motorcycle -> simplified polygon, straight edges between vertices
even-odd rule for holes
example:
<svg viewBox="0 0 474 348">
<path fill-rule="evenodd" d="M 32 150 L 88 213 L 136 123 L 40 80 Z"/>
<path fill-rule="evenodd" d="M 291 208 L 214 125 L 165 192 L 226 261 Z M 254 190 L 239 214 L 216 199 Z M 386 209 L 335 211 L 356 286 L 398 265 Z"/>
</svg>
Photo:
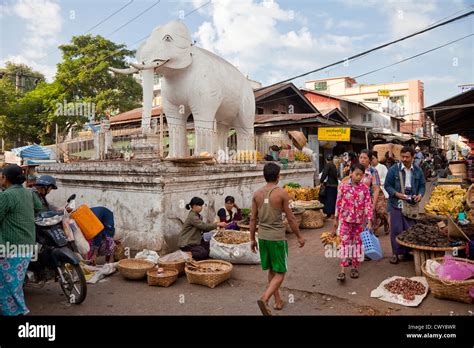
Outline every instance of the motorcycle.
<svg viewBox="0 0 474 348">
<path fill-rule="evenodd" d="M 43 286 L 48 281 L 54 279 L 59 285 L 71 304 L 80 304 L 85 300 L 87 293 L 87 286 L 85 277 L 82 269 L 80 265 L 80 261 L 74 241 L 69 241 L 64 231 L 63 224 L 64 213 L 55 211 L 46 211 L 38 214 L 35 220 L 37 249 L 36 256 L 29 265 L 25 284 L 31 283 Z M 74 206 L 75 194 L 68 198 L 65 210 Z"/>
</svg>

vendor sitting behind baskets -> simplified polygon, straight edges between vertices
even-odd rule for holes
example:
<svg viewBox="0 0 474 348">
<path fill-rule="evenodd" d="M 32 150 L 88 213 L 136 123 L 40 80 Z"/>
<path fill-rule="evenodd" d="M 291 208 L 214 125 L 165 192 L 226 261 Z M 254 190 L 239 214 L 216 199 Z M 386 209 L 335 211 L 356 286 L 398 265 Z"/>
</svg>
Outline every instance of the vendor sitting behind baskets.
<svg viewBox="0 0 474 348">
<path fill-rule="evenodd" d="M 231 196 L 227 196 L 225 199 L 225 203 L 224 207 L 218 210 L 216 219 L 216 223 L 221 222 L 225 222 L 227 225 L 224 227 L 228 230 L 239 230 L 239 227 L 237 225 L 237 221 L 243 220 L 242 219 L 241 209 L 235 204 L 235 199 Z"/>
<path fill-rule="evenodd" d="M 218 227 L 225 227 L 227 222 L 222 222 L 211 224 L 207 224 L 203 222 L 200 213 L 205 202 L 200 197 L 193 197 L 190 203 L 186 205 L 186 209 L 190 211 L 185 221 L 179 236 L 178 246 L 182 251 L 191 252 L 194 260 L 203 260 L 208 258 L 210 250 L 210 243 L 205 241 L 202 237 L 203 232 L 207 232 L 215 229 Z"/>
</svg>

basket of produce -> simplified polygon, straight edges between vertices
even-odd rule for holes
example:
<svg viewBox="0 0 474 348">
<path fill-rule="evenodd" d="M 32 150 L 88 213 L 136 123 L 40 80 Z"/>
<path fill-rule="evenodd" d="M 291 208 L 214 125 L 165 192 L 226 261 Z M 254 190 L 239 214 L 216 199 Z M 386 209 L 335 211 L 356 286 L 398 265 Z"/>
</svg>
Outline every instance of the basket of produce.
<svg viewBox="0 0 474 348">
<path fill-rule="evenodd" d="M 311 162 L 311 157 L 305 153 L 301 151 L 295 151 L 295 161 L 306 162 Z"/>
<path fill-rule="evenodd" d="M 453 249 L 453 242 L 445 235 L 439 232 L 439 229 L 437 225 L 432 225 L 417 223 L 402 233 L 397 237 L 397 241 L 404 246 L 416 249 L 432 251 L 448 251 Z M 465 249 L 464 245 L 461 244 L 455 247 L 458 249 Z"/>
<path fill-rule="evenodd" d="M 297 200 L 299 201 L 294 201 L 290 202 L 290 208 L 295 209 L 296 209 L 311 210 L 309 209 L 318 210 L 324 208 L 324 204 L 317 200 L 313 200 L 307 201 Z"/>
<path fill-rule="evenodd" d="M 458 213 L 464 211 L 464 207 L 466 191 L 457 185 L 440 185 L 436 186 L 431 195 L 429 202 L 425 207 L 425 212 L 428 214 L 445 216 L 456 217 Z"/>
<path fill-rule="evenodd" d="M 169 287 L 171 285 L 177 280 L 178 276 L 178 270 L 171 268 L 164 268 L 158 267 L 160 268 L 154 268 L 151 270 L 147 271 L 147 279 L 148 285 L 153 286 Z"/>
<path fill-rule="evenodd" d="M 185 270 L 188 282 L 191 284 L 197 284 L 206 286 L 210 288 L 213 288 L 225 281 L 230 279 L 233 267 L 231 263 L 225 261 L 219 260 L 205 260 L 203 261 L 195 261 L 187 262 L 186 265 Z"/>
<path fill-rule="evenodd" d="M 293 208 L 292 211 L 296 219 L 297 224 L 299 227 L 302 221 L 304 211 L 304 209 L 297 208 Z M 292 233 L 292 231 L 287 218 L 285 217 L 283 221 L 284 224 L 286 228 L 286 232 L 288 233 Z"/>
<path fill-rule="evenodd" d="M 320 186 L 314 188 L 310 187 L 305 188 L 300 186 L 299 184 L 290 183 L 284 186 L 284 190 L 288 193 L 290 200 L 297 201 L 301 200 L 302 201 L 308 201 L 317 200 L 319 197 Z"/>
<path fill-rule="evenodd" d="M 153 262 L 142 259 L 123 259 L 118 262 L 118 268 L 121 275 L 125 278 L 135 280 L 144 279 L 148 271 L 155 267 L 155 265 Z"/>
<path fill-rule="evenodd" d="M 422 271 L 427 280 L 433 294 L 436 298 L 453 300 L 466 303 L 474 303 L 474 278 L 463 280 L 454 280 L 442 279 L 429 268 L 428 267 L 429 262 L 433 262 L 434 261 L 442 265 L 446 258 L 436 258 L 434 259 L 430 259 L 425 261 L 422 266 Z M 461 258 L 451 258 L 455 261 L 465 263 L 474 267 L 474 261 Z"/>
<path fill-rule="evenodd" d="M 301 221 L 300 228 L 305 229 L 315 229 L 322 228 L 324 225 L 324 218 L 323 214 L 321 210 L 305 210 L 302 215 L 302 219 Z"/>
<path fill-rule="evenodd" d="M 212 236 L 210 243 L 210 258 L 216 259 L 230 262 L 234 264 L 256 264 L 260 263 L 260 258 L 258 253 L 252 253 L 250 245 L 250 233 L 248 232 L 229 230 L 220 230 Z"/>
<path fill-rule="evenodd" d="M 174 269 L 178 271 L 178 275 L 180 276 L 185 274 L 185 265 L 186 261 L 184 260 L 176 261 L 164 262 L 160 260 L 159 262 L 158 260 L 158 265 L 163 268 L 172 269 Z"/>
</svg>

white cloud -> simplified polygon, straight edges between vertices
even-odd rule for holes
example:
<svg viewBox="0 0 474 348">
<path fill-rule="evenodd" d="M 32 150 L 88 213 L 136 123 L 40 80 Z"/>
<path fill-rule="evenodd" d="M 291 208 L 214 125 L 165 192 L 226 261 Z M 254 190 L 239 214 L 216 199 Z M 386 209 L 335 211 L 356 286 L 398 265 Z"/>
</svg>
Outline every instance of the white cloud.
<svg viewBox="0 0 474 348">
<path fill-rule="evenodd" d="M 252 0 L 244 0 L 236 1 L 220 0 L 212 3 L 205 12 L 209 15 L 209 19 L 202 23 L 194 34 L 199 46 L 222 56 L 237 66 L 244 74 L 248 74 L 254 79 L 258 73 L 265 74 L 259 76 L 265 85 L 317 67 L 323 62 L 341 59 L 354 49 L 354 45 L 362 38 L 345 35 L 314 35 L 304 24 L 304 18 L 294 20 L 299 15 L 281 8 L 279 4 L 273 1 L 256 2 Z M 279 28 L 282 23 L 290 26 L 291 30 L 284 31 Z M 202 6 L 202 1 L 196 1 L 194 7 Z M 352 24 L 348 22 L 342 25 Z"/>
<path fill-rule="evenodd" d="M 5 58 L 0 59 L 0 66 L 4 66 L 8 61 L 19 64 L 24 64 L 30 66 L 34 70 L 43 73 L 48 81 L 52 81 L 56 72 L 56 67 L 53 65 L 47 65 L 38 63 L 35 61 L 25 57 L 26 56 L 19 54 L 21 55 L 10 55 Z"/>
<path fill-rule="evenodd" d="M 55 66 L 47 65 L 40 63 L 42 59 L 46 57 L 48 49 L 57 43 L 62 26 L 62 19 L 60 11 L 60 5 L 54 0 L 20 0 L 14 3 L 5 3 L 0 8 L 0 16 L 9 16 L 13 15 L 19 17 L 22 21 L 17 24 L 26 27 L 24 36 L 21 40 L 22 44 L 22 51 L 18 54 L 12 54 L 7 57 L 2 57 L 2 62 L 9 61 L 26 64 L 43 73 L 49 81 L 53 78 L 56 69 Z"/>
</svg>

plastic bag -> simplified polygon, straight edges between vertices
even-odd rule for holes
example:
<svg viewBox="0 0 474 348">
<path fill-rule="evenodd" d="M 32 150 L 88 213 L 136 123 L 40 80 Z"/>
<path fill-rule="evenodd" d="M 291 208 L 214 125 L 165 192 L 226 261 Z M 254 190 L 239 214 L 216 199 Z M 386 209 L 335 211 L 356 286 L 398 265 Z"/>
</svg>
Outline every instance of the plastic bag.
<svg viewBox="0 0 474 348">
<path fill-rule="evenodd" d="M 117 271 L 117 268 L 118 262 L 114 262 L 116 263 L 108 263 L 104 265 L 97 271 L 95 273 L 87 282 L 88 283 L 94 284 L 96 283 L 107 276 L 112 274 Z"/>
<path fill-rule="evenodd" d="M 90 250 L 90 246 L 88 242 L 83 235 L 79 227 L 75 221 L 74 219 L 70 219 L 69 222 L 70 227 L 73 233 L 74 238 L 76 246 L 80 255 L 84 257 L 87 255 Z"/>
<path fill-rule="evenodd" d="M 142 259 L 150 261 L 157 265 L 159 258 L 159 257 L 158 253 L 152 250 L 149 250 L 145 249 L 140 252 L 136 254 L 135 259 Z"/>
<path fill-rule="evenodd" d="M 70 226 L 70 220 L 69 216 L 64 215 L 63 218 L 62 223 L 64 232 L 69 242 L 70 241 L 74 241 L 74 235 L 72 230 Z"/>
<path fill-rule="evenodd" d="M 216 241 L 213 236 L 210 242 L 210 257 L 216 259 L 222 260 L 230 262 L 234 264 L 260 264 L 260 254 L 252 252 L 251 247 L 251 243 L 249 242 L 238 244 L 227 244 Z M 243 232 L 235 232 L 238 233 L 245 233 Z"/>
<path fill-rule="evenodd" d="M 468 263 L 455 260 L 451 255 L 446 255 L 444 258 L 444 262 L 437 269 L 437 273 L 439 278 L 447 280 L 466 280 L 474 276 L 474 265 Z"/>
<path fill-rule="evenodd" d="M 182 251 L 182 250 L 178 250 L 172 253 L 171 253 L 159 258 L 160 262 L 168 263 L 170 262 L 187 261 L 191 259 L 191 256 L 187 253 Z"/>
</svg>

